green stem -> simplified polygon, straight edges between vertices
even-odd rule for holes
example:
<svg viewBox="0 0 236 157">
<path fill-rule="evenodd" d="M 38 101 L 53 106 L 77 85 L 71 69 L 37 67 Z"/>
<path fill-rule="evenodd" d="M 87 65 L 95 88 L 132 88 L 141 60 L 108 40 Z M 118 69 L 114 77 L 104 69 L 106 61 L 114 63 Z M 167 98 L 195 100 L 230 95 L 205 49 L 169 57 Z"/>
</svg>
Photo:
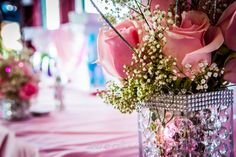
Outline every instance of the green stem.
<svg viewBox="0 0 236 157">
<path fill-rule="evenodd" d="M 115 32 L 125 43 L 134 53 L 135 51 L 134 49 L 130 44 L 117 30 L 110 22 L 100 10 L 93 1 L 94 0 L 90 0 L 92 4 L 102 17 L 105 21 Z"/>
<path fill-rule="evenodd" d="M 124 4 L 125 6 L 132 10 L 140 15 L 142 14 L 135 9 L 131 7 L 126 4 Z"/>
<path fill-rule="evenodd" d="M 164 108 L 164 114 L 162 122 L 162 125 L 165 129 L 166 122 L 165 124 L 166 111 Z"/>
<path fill-rule="evenodd" d="M 166 123 L 167 124 L 174 118 L 174 114 L 173 111 L 171 117 Z"/>
<path fill-rule="evenodd" d="M 147 20 L 140 7 L 137 1 L 138 0 L 134 0 L 141 14 L 141 15 L 147 24 L 150 30 L 151 30 L 151 28 Z"/>
<path fill-rule="evenodd" d="M 175 15 L 178 15 L 178 10 L 179 0 L 176 0 L 176 8 Z M 177 23 L 177 18 L 175 18 L 175 23 Z"/>
<path fill-rule="evenodd" d="M 138 1 L 139 4 L 144 7 L 147 7 L 149 5 L 146 6 L 141 2 Z M 149 4 L 149 0 L 148 0 L 148 4 Z"/>
</svg>

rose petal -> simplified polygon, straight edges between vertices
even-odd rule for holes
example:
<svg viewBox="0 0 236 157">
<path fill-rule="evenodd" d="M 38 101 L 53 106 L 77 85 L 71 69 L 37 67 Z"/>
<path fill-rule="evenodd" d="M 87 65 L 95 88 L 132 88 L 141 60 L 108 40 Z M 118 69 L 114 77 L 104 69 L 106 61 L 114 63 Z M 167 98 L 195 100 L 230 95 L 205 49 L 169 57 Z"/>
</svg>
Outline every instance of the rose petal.
<svg viewBox="0 0 236 157">
<path fill-rule="evenodd" d="M 223 44 L 224 40 L 223 35 L 219 27 L 210 27 L 206 35 L 206 38 L 208 42 L 206 45 L 206 46 L 203 47 L 186 55 L 182 62 L 182 65 L 189 64 L 190 64 L 197 69 L 198 63 L 203 60 L 205 60 L 209 63 L 211 63 L 211 55 L 210 53 L 216 50 Z"/>
<path fill-rule="evenodd" d="M 102 29 L 99 30 L 99 31 L 97 43 L 98 49 L 98 63 L 100 63 L 103 67 L 109 74 L 117 76 L 118 75 L 114 68 L 113 62 L 112 61 L 114 60 L 112 55 L 111 53 L 107 53 L 110 51 L 108 45 L 105 44 L 104 33 Z"/>
<path fill-rule="evenodd" d="M 125 78 L 126 76 L 125 72 L 124 71 L 124 65 L 130 65 L 132 57 L 133 52 L 119 36 L 111 29 L 107 31 L 101 30 L 99 31 L 98 40 L 98 62 L 104 67 L 107 72 L 116 77 L 121 78 Z M 123 22 L 116 26 L 116 28 L 120 33 L 132 47 L 135 47 L 139 42 L 139 38 L 137 30 L 132 22 L 127 20 Z"/>
<path fill-rule="evenodd" d="M 225 44 L 231 49 L 235 51 L 236 51 L 236 28 L 236 2 L 234 2 L 224 11 L 219 20 L 217 24 L 219 26 L 220 26 L 224 35 L 225 40 Z"/>
<path fill-rule="evenodd" d="M 158 5 L 160 6 L 160 10 L 162 10 L 167 12 L 169 8 L 170 4 L 174 2 L 174 0 L 151 0 L 151 11 L 154 11 L 157 4 Z"/>
</svg>

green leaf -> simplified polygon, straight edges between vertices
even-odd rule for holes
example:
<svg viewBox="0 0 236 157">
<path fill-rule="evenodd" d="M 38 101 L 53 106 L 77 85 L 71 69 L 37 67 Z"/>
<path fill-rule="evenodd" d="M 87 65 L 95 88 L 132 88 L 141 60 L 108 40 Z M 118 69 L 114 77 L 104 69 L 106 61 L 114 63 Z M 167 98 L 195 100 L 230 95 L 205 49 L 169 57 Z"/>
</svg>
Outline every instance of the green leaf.
<svg viewBox="0 0 236 157">
<path fill-rule="evenodd" d="M 224 63 L 224 66 L 231 60 L 235 58 L 236 58 L 236 52 L 234 52 L 230 54 L 226 59 Z"/>
<path fill-rule="evenodd" d="M 157 119 L 157 115 L 156 114 L 158 113 L 153 112 L 151 116 L 152 121 L 155 121 Z"/>
<path fill-rule="evenodd" d="M 184 89 L 187 89 L 188 90 L 191 86 L 192 81 L 189 79 L 187 79 L 184 83 L 184 87 L 183 85 Z"/>
<path fill-rule="evenodd" d="M 181 82 L 181 80 L 183 79 L 179 78 L 175 81 L 175 88 L 178 89 L 179 89 Z"/>
<path fill-rule="evenodd" d="M 225 55 L 229 53 L 231 51 L 227 46 L 223 45 L 218 49 L 217 53 L 220 55 Z"/>
<path fill-rule="evenodd" d="M 153 121 L 150 125 L 150 128 L 152 131 L 156 131 L 157 127 L 157 126 Z"/>
</svg>

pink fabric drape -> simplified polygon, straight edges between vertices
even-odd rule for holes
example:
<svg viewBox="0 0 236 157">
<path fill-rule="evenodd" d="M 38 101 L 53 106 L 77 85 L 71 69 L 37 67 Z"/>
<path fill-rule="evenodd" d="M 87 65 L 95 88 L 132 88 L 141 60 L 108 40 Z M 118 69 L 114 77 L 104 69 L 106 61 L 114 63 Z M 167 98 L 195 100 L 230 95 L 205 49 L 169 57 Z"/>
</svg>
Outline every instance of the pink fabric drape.
<svg viewBox="0 0 236 157">
<path fill-rule="evenodd" d="M 39 157 L 39 154 L 37 149 L 32 147 L 32 146 L 26 144 L 21 142 L 16 139 L 14 134 L 5 128 L 1 126 L 0 127 L 0 156 L 3 157 Z"/>
<path fill-rule="evenodd" d="M 55 46 L 57 53 L 57 54 L 59 61 L 59 68 L 61 68 L 61 70 L 67 74 L 68 74 L 75 69 L 75 67 L 79 65 L 86 56 L 87 54 L 87 43 L 85 42 L 85 38 L 83 34 L 76 33 L 73 28 L 68 26 L 69 27 L 64 26 L 66 27 L 61 27 L 61 28 L 52 32 L 51 37 L 51 41 L 54 46 Z"/>
</svg>

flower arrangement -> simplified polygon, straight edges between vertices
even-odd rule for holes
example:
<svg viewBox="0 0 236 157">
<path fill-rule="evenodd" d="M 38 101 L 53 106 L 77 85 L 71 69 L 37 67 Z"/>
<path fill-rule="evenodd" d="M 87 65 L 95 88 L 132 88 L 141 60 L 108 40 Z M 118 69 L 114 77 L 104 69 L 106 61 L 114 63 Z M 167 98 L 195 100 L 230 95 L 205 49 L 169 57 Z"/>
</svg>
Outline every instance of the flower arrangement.
<svg viewBox="0 0 236 157">
<path fill-rule="evenodd" d="M 17 60 L 17 62 L 14 58 L 10 58 L 6 60 L 0 60 L 0 88 L 1 98 L 7 99 L 11 99 L 21 101 L 29 101 L 38 91 L 38 81 L 35 75 L 33 74 L 31 65 L 25 61 Z"/>
<path fill-rule="evenodd" d="M 236 2 L 233 0 L 148 0 L 144 1 L 132 0 L 114 0 L 112 1 L 100 0 L 100 3 L 106 3 L 107 14 L 101 12 L 98 6 L 91 0 L 92 3 L 104 19 L 107 24 L 104 28 L 100 29 L 98 37 L 98 62 L 112 75 L 120 79 L 121 83 L 108 82 L 106 90 L 100 91 L 100 96 L 104 98 L 105 102 L 111 104 L 123 113 L 130 113 L 136 109 L 138 103 L 146 101 L 150 99 L 155 95 L 168 94 L 174 95 L 183 94 L 192 94 L 223 90 L 230 86 L 230 83 L 236 83 L 236 44 Z"/>
<path fill-rule="evenodd" d="M 2 52 L 5 51 L 0 59 L 0 99 L 8 99 L 13 100 L 19 102 L 29 102 L 30 99 L 38 93 L 38 80 L 37 75 L 33 72 L 33 68 L 29 61 L 28 54 L 29 51 L 25 49 L 21 52 L 21 55 L 20 55 L 16 53 L 12 51 L 14 50 L 6 50 L 2 49 Z"/>
</svg>

